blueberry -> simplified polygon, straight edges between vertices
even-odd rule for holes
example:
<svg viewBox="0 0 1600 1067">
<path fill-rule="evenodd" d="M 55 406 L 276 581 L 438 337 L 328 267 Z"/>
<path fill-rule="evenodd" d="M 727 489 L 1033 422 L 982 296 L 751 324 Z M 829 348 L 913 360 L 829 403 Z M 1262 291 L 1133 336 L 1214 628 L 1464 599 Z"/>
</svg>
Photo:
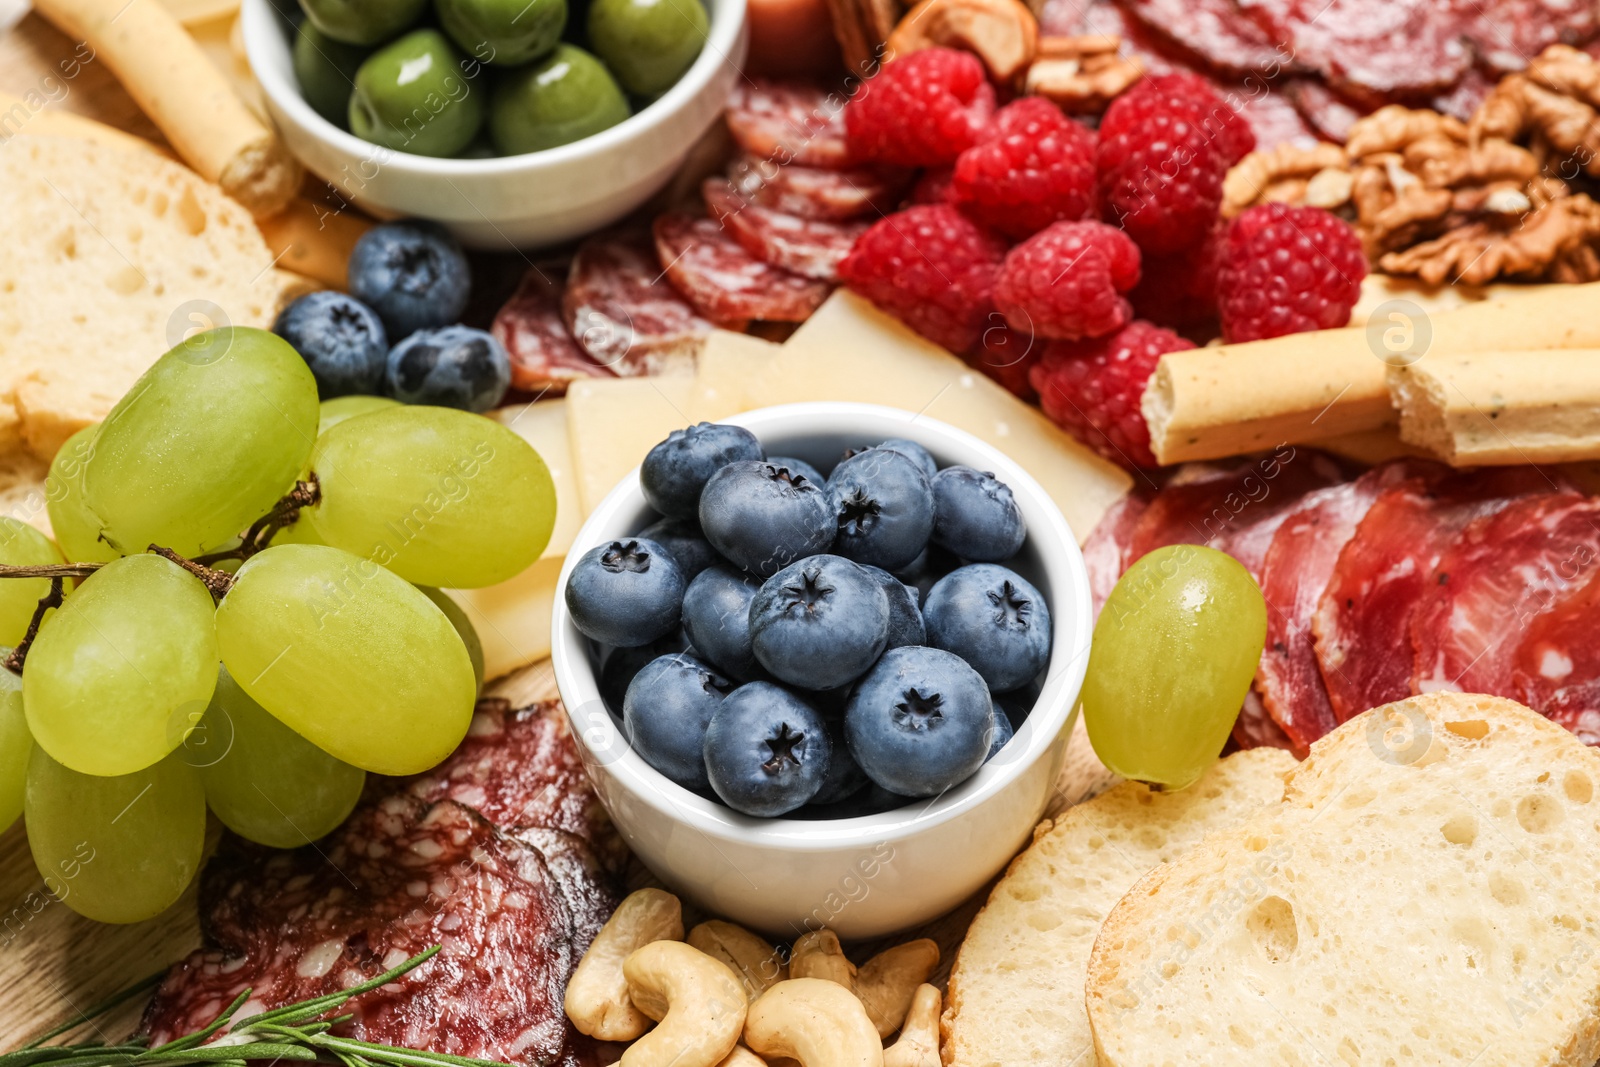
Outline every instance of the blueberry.
<svg viewBox="0 0 1600 1067">
<path fill-rule="evenodd" d="M 704 760 L 705 737 L 709 723 L 734 684 L 698 660 L 686 654 L 668 654 L 651 661 L 640 670 L 628 688 L 624 706 L 624 732 L 634 750 L 652 767 L 683 788 L 703 792 L 710 787 Z"/>
<path fill-rule="evenodd" d="M 882 586 L 888 598 L 890 611 L 888 636 L 886 649 L 927 644 L 924 624 L 918 604 L 919 593 L 916 587 L 905 583 L 881 568 L 864 566 L 864 570 Z"/>
<path fill-rule="evenodd" d="M 836 519 L 826 491 L 808 479 L 765 461 L 737 461 L 721 468 L 707 482 L 698 506 L 701 529 L 714 548 L 738 567 L 766 579 L 793 562 L 826 551 L 835 538 Z"/>
<path fill-rule="evenodd" d="M 766 458 L 768 462 L 774 466 L 785 467 L 793 474 L 803 476 L 819 487 L 825 486 L 827 480 L 816 467 L 797 458 L 784 456 L 780 457 L 774 456 Z"/>
<path fill-rule="evenodd" d="M 433 223 L 411 220 L 376 225 L 358 240 L 348 262 L 348 282 L 351 292 L 378 312 L 390 338 L 404 338 L 421 329 L 437 328 L 457 322 L 466 306 L 471 290 L 471 273 L 463 250 L 453 236 Z"/>
<path fill-rule="evenodd" d="M 993 716 L 985 762 L 994 758 L 1014 736 L 1015 728 L 1005 706 L 997 698 L 994 702 Z"/>
<path fill-rule="evenodd" d="M 611 713 L 620 719 L 624 707 L 626 691 L 639 670 L 654 659 L 667 654 L 685 651 L 686 645 L 680 632 L 674 632 L 645 645 L 612 649 L 604 658 L 600 673 L 598 686 L 603 701 Z"/>
<path fill-rule="evenodd" d="M 660 543 L 672 556 L 682 572 L 686 582 L 692 582 L 695 577 L 707 568 L 719 562 L 716 552 L 705 539 L 696 522 L 691 519 L 662 519 L 640 531 L 639 536 Z"/>
<path fill-rule="evenodd" d="M 930 480 L 936 475 L 938 468 L 936 460 L 923 446 L 905 439 L 887 439 L 879 444 L 865 448 L 847 450 L 844 459 L 852 458 L 874 448 L 884 449 L 902 454 L 915 461 Z"/>
<path fill-rule="evenodd" d="M 272 329 L 302 355 L 316 380 L 320 398 L 325 399 L 354 394 L 378 394 L 381 390 L 388 340 L 382 323 L 373 310 L 347 294 L 319 290 L 297 298 L 278 317 Z"/>
<path fill-rule="evenodd" d="M 1030 682 L 1047 664 L 1051 641 L 1051 622 L 1048 607 L 1038 591 L 1014 572 L 993 563 L 967 565 L 951 572 L 932 587 L 922 608 L 930 645 L 955 653 L 969 662 L 997 694 L 1007 692 Z"/>
<path fill-rule="evenodd" d="M 681 570 L 662 546 L 646 539 L 634 538 L 609 542 L 591 549 L 575 565 L 568 581 L 565 598 L 574 623 L 583 634 L 601 643 L 623 647 L 642 646 L 670 634 L 678 625 L 685 584 Z"/>
<path fill-rule="evenodd" d="M 502 344 L 488 332 L 454 324 L 437 330 L 418 330 L 389 350 L 385 372 L 385 392 L 403 403 L 450 407 L 481 414 L 500 404 L 510 384 L 510 360 Z"/>
<path fill-rule="evenodd" d="M 893 792 L 910 797 L 934 796 L 966 779 L 982 765 L 989 748 L 993 711 L 989 691 L 980 675 L 957 655 L 928 647 L 909 647 L 888 651 L 857 686 L 845 712 L 845 730 L 850 751 L 872 781 Z"/>
<path fill-rule="evenodd" d="M 1003 562 L 1016 554 L 1024 543 L 1026 532 L 1021 511 L 1009 487 L 989 473 L 962 466 L 953 466 L 939 472 L 932 483 L 935 500 L 935 520 L 932 541 L 965 560 L 976 562 Z"/>
<path fill-rule="evenodd" d="M 828 772 L 820 788 L 809 803 L 821 805 L 833 804 L 846 799 L 861 791 L 869 784 L 869 780 L 849 752 L 845 739 L 842 719 L 831 720 L 824 719 L 831 745 L 831 752 Z"/>
<path fill-rule="evenodd" d="M 930 483 L 916 461 L 897 451 L 877 448 L 858 453 L 837 465 L 827 483 L 829 496 L 837 516 L 838 532 L 833 551 L 857 562 L 894 570 L 911 564 L 929 543 L 934 521 L 934 500 Z"/>
<path fill-rule="evenodd" d="M 753 650 L 758 661 L 778 679 L 810 690 L 825 690 L 844 685 L 866 672 L 883 652 L 887 641 L 889 621 L 888 597 L 875 579 L 864 569 L 839 556 L 816 555 L 789 566 L 765 581 L 750 605 L 750 625 Z"/>
<path fill-rule="evenodd" d="M 832 747 L 822 718 L 816 710 L 778 685 L 757 681 L 741 686 L 726 697 L 711 721 L 705 738 L 704 757 L 712 789 L 729 807 L 748 815 L 771 818 L 800 808 L 817 794 L 827 777 Z"/>
<path fill-rule="evenodd" d="M 733 462 L 763 460 L 764 452 L 758 439 L 749 431 L 741 427 L 703 422 L 685 429 L 671 431 L 667 439 L 654 446 L 646 456 L 640 468 L 641 489 L 652 508 L 670 518 L 694 519 L 698 514 L 701 493 L 712 476 L 723 467 Z"/>
<path fill-rule="evenodd" d="M 723 564 L 705 569 L 689 583 L 683 599 L 682 614 L 685 631 L 701 655 L 720 670 L 741 681 L 750 681 L 762 677 L 763 672 L 752 651 L 749 619 L 751 602 L 762 585 L 758 580 Z"/>
</svg>

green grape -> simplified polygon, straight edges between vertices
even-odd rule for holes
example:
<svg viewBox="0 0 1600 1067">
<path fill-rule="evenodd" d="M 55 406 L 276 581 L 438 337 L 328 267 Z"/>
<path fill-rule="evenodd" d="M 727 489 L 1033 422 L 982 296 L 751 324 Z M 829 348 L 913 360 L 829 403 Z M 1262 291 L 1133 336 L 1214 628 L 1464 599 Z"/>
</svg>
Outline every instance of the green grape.
<svg viewBox="0 0 1600 1067">
<path fill-rule="evenodd" d="M 293 544 L 308 544 L 319 545 L 324 543 L 319 537 L 315 528 L 308 518 L 302 516 L 295 522 L 279 530 L 271 539 L 270 545 Z"/>
<path fill-rule="evenodd" d="M 385 397 L 365 395 L 347 395 L 323 401 L 320 406 L 319 436 L 340 423 L 355 416 L 390 407 L 398 406 L 398 401 Z"/>
<path fill-rule="evenodd" d="M 422 592 L 382 567 L 336 548 L 314 545 L 282 545 L 269 548 L 246 561 L 216 614 L 217 635 L 223 662 L 236 682 L 271 714 L 325 752 L 365 770 L 388 775 L 412 774 L 431 768 L 452 751 L 465 734 L 476 701 L 472 661 L 450 621 Z"/>
<path fill-rule="evenodd" d="M 1096 625 L 1082 693 L 1082 709 L 1092 746 L 1103 763 L 1120 775 L 1177 789 L 1193 784 L 1217 757 L 1229 736 L 1260 659 L 1266 634 L 1266 606 L 1259 587 L 1244 566 L 1220 551 L 1184 543 L 1159 549 L 1141 558 L 1122 576 L 1108 599 Z"/>
<path fill-rule="evenodd" d="M 23 673 L 24 702 L 31 735 L 54 759 L 82 774 L 125 775 L 156 763 L 178 746 L 203 713 L 215 686 L 218 655 L 212 596 L 198 579 L 162 556 L 139 554 L 110 562 L 87 579 L 46 623 L 29 651 Z"/>
<path fill-rule="evenodd" d="M 23 810 L 24 790 L 30 753 L 34 746 L 27 725 L 23 706 L 21 677 L 0 666 L 0 833 L 10 827 Z M 0 648 L 0 659 L 10 654 L 11 648 Z"/>
<path fill-rule="evenodd" d="M 262 329 L 224 327 L 197 334 L 163 355 L 110 412 L 97 434 L 84 476 L 88 509 L 102 521 L 104 537 L 123 552 L 139 552 L 156 543 L 191 558 L 222 546 L 267 512 L 302 472 L 316 435 L 319 415 L 315 380 L 305 362 L 286 341 Z"/>
<path fill-rule="evenodd" d="M 64 443 L 52 462 L 45 484 L 47 510 L 57 542 L 66 558 L 74 562 L 107 562 L 122 555 L 100 538 L 100 522 L 86 505 L 83 482 L 88 458 L 91 454 L 99 423 L 78 430 Z"/>
<path fill-rule="evenodd" d="M 24 636 L 40 599 L 49 594 L 51 583 L 49 578 L 27 579 L 8 578 L 0 580 L 0 644 L 15 646 Z M 10 517 L 0 516 L 0 565 L 47 565 L 64 563 L 63 557 L 53 542 L 31 525 Z"/>
<path fill-rule="evenodd" d="M 28 842 L 37 868 L 48 888 L 77 913 L 101 922 L 130 923 L 154 917 L 178 900 L 199 869 L 205 837 L 206 807 L 199 777 L 178 751 L 151 766 L 129 774 L 109 777 L 80 774 L 54 761 L 42 747 L 35 746 L 28 767 L 25 806 Z"/>
<path fill-rule="evenodd" d="M 334 427 L 317 441 L 310 464 L 321 484 L 321 503 L 301 514 L 310 518 L 323 541 L 370 559 L 418 585 L 471 589 L 496 584 L 517 574 L 538 559 L 549 539 L 555 518 L 556 496 L 549 470 L 534 449 L 515 433 L 488 418 L 453 409 L 403 405 L 373 413 Z"/>
<path fill-rule="evenodd" d="M 463 608 L 452 598 L 437 588 L 419 585 L 420 590 L 445 614 L 460 637 L 468 652 L 473 667 L 477 691 L 481 692 L 484 680 L 485 664 L 481 640 L 473 624 Z"/>
<path fill-rule="evenodd" d="M 223 667 L 210 705 L 200 723 L 184 742 L 188 763 L 198 770 L 209 806 L 226 826 L 243 837 L 271 847 L 292 848 L 314 841 L 337 827 L 356 805 L 365 781 L 365 772 L 328 755 L 272 716 L 239 687 Z"/>
</svg>

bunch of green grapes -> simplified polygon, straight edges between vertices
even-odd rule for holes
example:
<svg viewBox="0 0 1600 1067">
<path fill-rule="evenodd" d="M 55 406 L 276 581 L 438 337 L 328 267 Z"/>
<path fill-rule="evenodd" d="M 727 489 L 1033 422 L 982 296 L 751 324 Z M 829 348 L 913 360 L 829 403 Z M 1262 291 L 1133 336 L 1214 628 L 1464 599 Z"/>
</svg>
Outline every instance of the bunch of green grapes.
<svg viewBox="0 0 1600 1067">
<path fill-rule="evenodd" d="M 555 497 L 549 471 L 532 447 L 493 421 L 457 410 L 318 400 L 314 379 L 295 350 L 270 332 L 227 327 L 199 334 L 162 356 L 102 422 L 69 438 L 52 464 L 45 492 L 55 543 L 24 522 L 0 518 L 0 565 L 97 564 L 62 582 L 64 601 L 44 615 L 16 673 L 0 667 L 0 830 L 24 814 L 34 860 L 50 888 L 77 912 L 108 922 L 137 922 L 169 907 L 191 882 L 200 862 L 208 807 L 234 833 L 273 847 L 298 847 L 325 835 L 350 814 L 369 772 L 399 776 L 427 770 L 449 754 L 465 735 L 484 670 L 481 647 L 465 612 L 436 587 L 473 587 L 509 579 L 540 556 L 554 523 Z M 51 577 L 0 578 L 0 646 L 24 643 Z M 296 485 L 297 514 L 277 510 Z"/>
</svg>

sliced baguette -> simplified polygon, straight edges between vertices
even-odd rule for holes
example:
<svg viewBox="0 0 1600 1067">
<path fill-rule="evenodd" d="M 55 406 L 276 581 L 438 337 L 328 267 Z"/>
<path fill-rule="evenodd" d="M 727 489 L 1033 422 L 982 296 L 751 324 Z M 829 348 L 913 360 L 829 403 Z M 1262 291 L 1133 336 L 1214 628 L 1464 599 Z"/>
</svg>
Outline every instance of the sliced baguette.
<svg viewBox="0 0 1600 1067">
<path fill-rule="evenodd" d="M 1296 763 L 1286 751 L 1258 748 L 1220 760 L 1194 787 L 1174 793 L 1154 793 L 1142 783 L 1125 782 L 1039 826 L 1032 845 L 1013 862 L 970 928 L 960 948 L 949 983 L 948 1006 L 943 1016 L 943 1060 L 954 1067 L 1092 1067 L 1095 1061 L 1081 994 L 1086 964 L 1101 921 L 1132 884 L 1153 867 L 1176 858 L 1212 830 L 1229 827 L 1282 798 L 1284 777 Z"/>
<path fill-rule="evenodd" d="M 1439 692 L 1366 711 L 1312 747 L 1310 758 L 1290 774 L 1284 803 L 1206 840 L 1178 861 L 1153 871 L 1129 891 L 1105 921 L 1089 963 L 1086 1000 L 1097 1053 L 1105 1067 L 1446 1064 L 1480 1067 L 1593 1067 L 1600 1046 L 1600 759 L 1567 731 L 1517 703 L 1492 697 Z"/>
</svg>

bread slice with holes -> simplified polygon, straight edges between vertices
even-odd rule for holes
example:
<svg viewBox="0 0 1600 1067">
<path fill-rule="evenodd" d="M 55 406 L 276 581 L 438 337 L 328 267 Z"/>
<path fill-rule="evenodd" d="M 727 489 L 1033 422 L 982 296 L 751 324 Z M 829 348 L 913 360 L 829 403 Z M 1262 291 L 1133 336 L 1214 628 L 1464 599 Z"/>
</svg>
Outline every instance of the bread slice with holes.
<svg viewBox="0 0 1600 1067">
<path fill-rule="evenodd" d="M 1087 1006 L 1099 1060 L 1108 1067 L 1448 1064 L 1477 1067 L 1594 1067 L 1600 1044 L 1600 757 L 1564 729 L 1516 702 L 1485 696 L 1437 693 L 1382 706 L 1357 717 L 1314 745 L 1306 762 L 1290 773 L 1284 802 L 1203 843 L 1134 886 L 1106 919 L 1088 965 Z"/>
<path fill-rule="evenodd" d="M 1085 967 L 1101 921 L 1132 884 L 1153 867 L 1176 858 L 1213 830 L 1229 827 L 1282 798 L 1285 776 L 1296 763 L 1286 751 L 1258 748 L 1222 759 L 1192 788 L 1172 793 L 1153 792 L 1142 783 L 1125 782 L 1039 826 L 1031 846 L 1015 859 L 972 924 L 960 948 L 949 982 L 948 1006 L 942 1018 L 944 1061 L 954 1067 L 1092 1067 L 1095 1061 L 1082 997 Z"/>
</svg>

